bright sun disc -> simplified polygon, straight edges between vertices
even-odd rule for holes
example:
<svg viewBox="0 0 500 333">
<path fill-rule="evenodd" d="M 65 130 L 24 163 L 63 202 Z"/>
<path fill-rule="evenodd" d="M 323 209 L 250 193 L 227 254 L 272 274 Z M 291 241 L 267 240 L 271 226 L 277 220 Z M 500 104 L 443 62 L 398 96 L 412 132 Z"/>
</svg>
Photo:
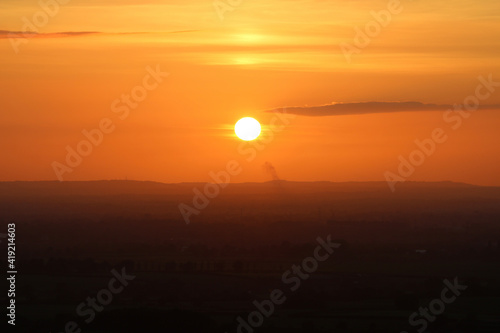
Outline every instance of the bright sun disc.
<svg viewBox="0 0 500 333">
<path fill-rule="evenodd" d="M 259 122 L 255 119 L 250 117 L 246 117 L 239 120 L 235 125 L 235 132 L 238 137 L 239 138 L 245 141 L 250 141 L 256 139 L 260 135 L 261 131 L 261 126 Z"/>
</svg>

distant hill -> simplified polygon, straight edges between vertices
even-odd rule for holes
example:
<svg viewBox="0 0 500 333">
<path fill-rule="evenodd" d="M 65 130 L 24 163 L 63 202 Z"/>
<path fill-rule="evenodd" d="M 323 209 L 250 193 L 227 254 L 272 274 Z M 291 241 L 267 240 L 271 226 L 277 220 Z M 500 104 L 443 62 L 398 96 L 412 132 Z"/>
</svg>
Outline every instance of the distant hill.
<svg viewBox="0 0 500 333">
<path fill-rule="evenodd" d="M 0 196 L 31 196 L 100 195 L 184 195 L 192 193 L 193 188 L 202 188 L 206 183 L 180 183 L 172 184 L 148 181 L 116 180 L 102 180 L 98 181 L 70 181 L 66 182 L 50 181 L 26 181 L 0 182 Z M 382 191 L 391 193 L 385 182 L 307 182 L 272 181 L 261 183 L 232 183 L 225 187 L 222 191 L 226 193 L 265 193 L 277 189 L 293 193 L 343 192 L 365 192 Z M 408 182 L 397 185 L 400 191 L 416 190 L 457 189 L 483 189 L 487 192 L 497 192 L 500 187 L 484 187 L 452 182 Z"/>
<path fill-rule="evenodd" d="M 409 182 L 397 185 L 397 190 L 393 193 L 385 182 L 304 182 L 274 181 L 262 183 L 234 183 L 219 190 L 219 195 L 208 195 L 204 200 L 194 193 L 205 193 L 206 183 L 188 183 L 170 184 L 143 181 L 112 180 L 102 181 L 59 182 L 55 181 L 33 182 L 0 182 L 0 208 L 3 218 L 16 220 L 57 219 L 63 221 L 78 218 L 94 219 L 145 216 L 173 220 L 184 223 L 179 205 L 201 208 L 200 213 L 195 215 L 199 221 L 234 221 L 253 220 L 257 222 L 282 220 L 325 221 L 332 218 L 353 220 L 368 219 L 392 219 L 404 215 L 406 220 L 420 214 L 426 220 L 446 215 L 448 220 L 452 219 L 496 219 L 500 214 L 500 187 L 484 187 L 452 182 Z"/>
</svg>

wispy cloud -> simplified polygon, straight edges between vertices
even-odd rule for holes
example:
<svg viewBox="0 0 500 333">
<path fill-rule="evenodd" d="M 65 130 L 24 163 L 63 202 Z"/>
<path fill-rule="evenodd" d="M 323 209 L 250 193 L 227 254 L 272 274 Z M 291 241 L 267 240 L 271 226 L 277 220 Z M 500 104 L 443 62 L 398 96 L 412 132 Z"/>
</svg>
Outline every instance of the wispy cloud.
<svg viewBox="0 0 500 333">
<path fill-rule="evenodd" d="M 382 113 L 405 112 L 438 111 L 443 111 L 454 108 L 454 105 L 442 104 L 427 104 L 419 102 L 355 102 L 353 103 L 334 103 L 320 106 L 286 107 L 287 113 L 306 116 L 328 116 L 351 115 Z M 484 105 L 479 107 L 482 109 L 500 110 L 500 105 Z M 281 112 L 285 108 L 282 107 L 263 111 L 270 113 Z"/>
<path fill-rule="evenodd" d="M 76 31 L 62 32 L 44 33 L 40 33 L 29 31 L 18 31 L 0 30 L 0 38 L 46 38 L 72 37 L 90 35 L 94 34 L 98 34 L 101 32 L 89 31 Z"/>
<path fill-rule="evenodd" d="M 131 32 L 111 33 L 95 31 L 71 31 L 59 32 L 43 33 L 39 33 L 31 31 L 20 31 L 0 30 L 0 39 L 13 38 L 55 38 L 74 37 L 92 35 L 119 35 L 142 34 L 147 34 L 150 32 Z M 195 32 L 198 30 L 181 30 L 177 31 L 171 31 L 165 33 L 173 33 L 171 34 L 184 33 Z"/>
</svg>

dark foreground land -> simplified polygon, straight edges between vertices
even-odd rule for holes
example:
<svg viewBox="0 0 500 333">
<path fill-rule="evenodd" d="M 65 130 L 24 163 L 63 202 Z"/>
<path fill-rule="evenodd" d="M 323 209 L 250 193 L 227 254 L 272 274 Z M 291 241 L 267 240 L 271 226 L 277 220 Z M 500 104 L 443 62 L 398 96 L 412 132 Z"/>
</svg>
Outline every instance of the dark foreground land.
<svg viewBox="0 0 500 333">
<path fill-rule="evenodd" d="M 16 223 L 16 327 L 19 332 L 229 332 L 288 332 L 475 332 L 500 332 L 500 188 L 451 183 L 404 183 L 393 194 L 385 183 L 298 183 L 281 181 L 229 185 L 187 224 L 177 207 L 182 203 L 193 206 L 193 187 L 203 191 L 204 184 L 167 184 L 126 181 L 102 181 L 98 182 L 0 182 L 1 233 L 7 233 L 7 224 Z M 0 259 L 5 273 L 7 265 L 7 239 L 2 238 Z M 7 307 L 6 284 L 2 292 L 2 308 Z M 7 327 L 7 317 L 3 314 L 2 325 Z"/>
</svg>

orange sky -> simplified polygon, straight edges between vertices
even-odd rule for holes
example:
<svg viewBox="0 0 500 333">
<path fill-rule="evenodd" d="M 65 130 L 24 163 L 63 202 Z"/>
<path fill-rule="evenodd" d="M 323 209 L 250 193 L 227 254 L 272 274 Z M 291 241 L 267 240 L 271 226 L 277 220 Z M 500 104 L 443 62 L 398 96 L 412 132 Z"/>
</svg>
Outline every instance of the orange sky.
<svg viewBox="0 0 500 333">
<path fill-rule="evenodd" d="M 409 112 L 375 112 L 367 106 L 364 114 L 315 116 L 298 115 L 249 163 L 237 149 L 242 142 L 233 135 L 232 127 L 240 117 L 251 116 L 259 120 L 266 130 L 274 114 L 263 111 L 283 107 L 313 107 L 334 103 L 385 102 L 407 101 L 451 105 L 475 94 L 479 75 L 500 82 L 500 4 L 499 0 L 401 1 L 400 9 L 359 53 L 353 54 L 349 63 L 339 47 L 343 42 L 354 45 L 355 27 L 363 28 L 374 19 L 370 12 L 386 10 L 390 1 L 346 0 L 246 0 L 223 15 L 222 21 L 210 0 L 177 1 L 73 0 L 54 11 L 45 24 L 38 1 L 4 0 L 1 5 L 0 24 L 0 180 L 56 180 L 53 161 L 65 164 L 67 146 L 75 148 L 85 137 L 81 131 L 96 129 L 103 118 L 110 118 L 115 127 L 71 173 L 64 173 L 63 180 L 128 179 L 174 182 L 209 181 L 209 171 L 223 170 L 230 159 L 240 161 L 244 171 L 231 181 L 238 182 L 271 180 L 262 167 L 266 161 L 273 165 L 282 179 L 293 180 L 361 181 L 384 180 L 385 171 L 397 172 L 400 154 L 407 158 L 416 148 L 414 141 L 429 138 L 434 129 L 443 128 L 449 137 L 408 179 L 415 181 L 451 180 L 486 185 L 499 185 L 500 108 L 476 111 L 455 130 L 443 120 L 443 110 L 422 109 Z M 148 67 L 169 73 L 124 120 L 112 109 L 113 102 L 143 83 Z M 31 34 L 20 34 L 26 29 L 23 17 L 33 23 L 34 17 L 42 21 Z M 480 104 L 500 105 L 500 88 Z"/>
</svg>

